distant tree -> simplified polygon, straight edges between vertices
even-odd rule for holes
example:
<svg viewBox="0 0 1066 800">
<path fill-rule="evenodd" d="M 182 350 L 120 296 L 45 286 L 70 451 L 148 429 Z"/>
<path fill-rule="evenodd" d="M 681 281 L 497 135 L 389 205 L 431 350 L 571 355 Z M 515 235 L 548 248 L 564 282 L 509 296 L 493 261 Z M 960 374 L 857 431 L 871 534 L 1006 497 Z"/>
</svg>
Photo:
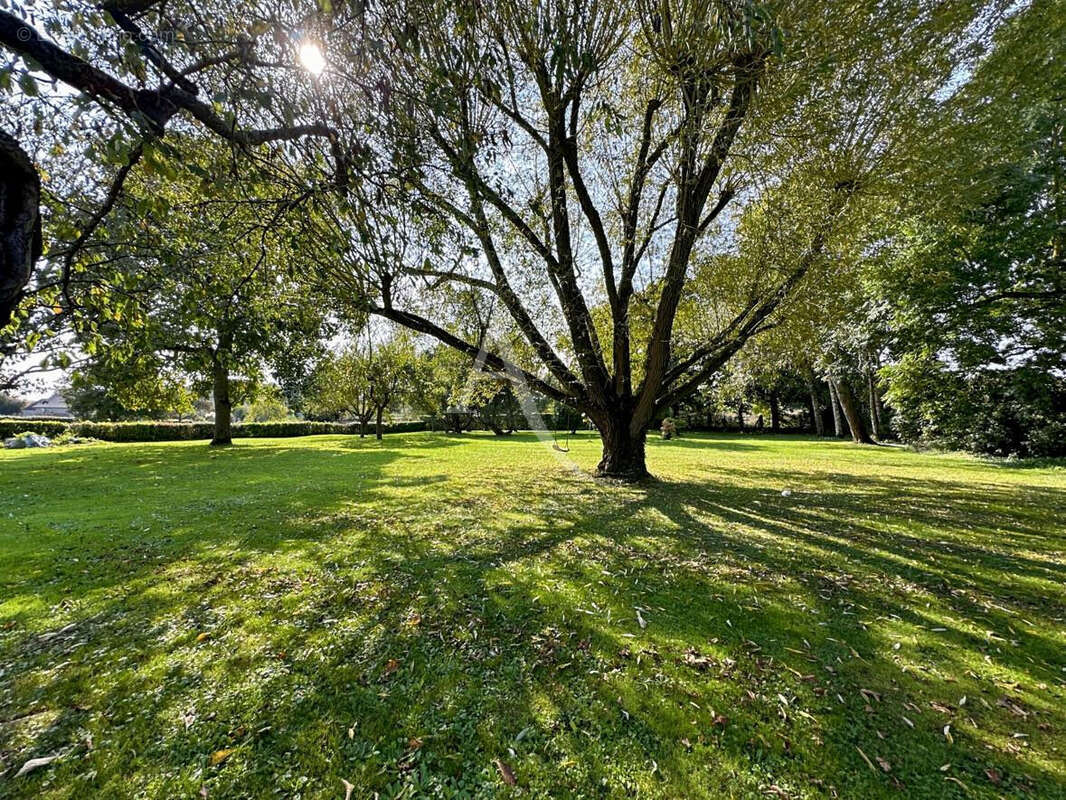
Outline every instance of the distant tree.
<svg viewBox="0 0 1066 800">
<path fill-rule="evenodd" d="M 230 444 L 233 404 L 253 396 L 275 357 L 291 360 L 304 341 L 318 339 L 329 324 L 328 308 L 297 275 L 299 248 L 294 231 L 285 224 L 289 200 L 272 194 L 249 175 L 231 175 L 229 164 L 205 141 L 199 159 L 189 159 L 178 169 L 165 160 L 159 170 L 128 177 L 124 195 L 104 224 L 99 225 L 87 254 L 73 263 L 67 294 L 77 308 L 79 345 L 107 374 L 118 375 L 125 370 L 152 383 L 152 371 L 135 368 L 146 359 L 191 379 L 194 389 L 211 392 L 214 405 L 214 445 Z"/>
<path fill-rule="evenodd" d="M 980 369 L 963 372 L 949 367 L 930 353 L 910 353 L 886 368 L 889 384 L 888 397 L 896 409 L 895 423 L 902 437 L 908 441 L 999 456 L 1048 457 L 1066 456 L 1066 377 L 1026 366 L 1010 370 Z"/>
<path fill-rule="evenodd" d="M 460 433 L 467 428 L 472 420 L 470 413 L 456 413 L 455 399 L 461 392 L 468 379 L 473 366 L 473 358 L 443 345 L 436 345 L 418 352 L 414 366 L 415 374 L 410 395 L 412 404 L 428 415 L 434 424 L 438 423 L 446 428 L 459 427 L 455 432 Z"/>
<path fill-rule="evenodd" d="M 281 421 L 292 418 L 292 413 L 277 390 L 261 390 L 257 395 L 244 409 L 242 421 L 255 423 Z"/>
<path fill-rule="evenodd" d="M 498 436 L 508 435 L 521 427 L 524 418 L 520 403 L 510 382 L 496 375 L 472 371 L 465 384 L 455 397 L 453 405 L 471 412 L 481 425 Z"/>
<path fill-rule="evenodd" d="M 62 392 L 72 412 L 79 418 L 91 420 L 103 420 L 158 419 L 173 415 L 181 417 L 193 411 L 193 394 L 182 377 L 168 370 L 164 361 L 152 353 L 144 353 L 137 356 L 118 360 L 103 358 L 89 360 L 71 374 L 69 384 Z"/>
<path fill-rule="evenodd" d="M 382 439 L 384 414 L 407 399 L 414 383 L 416 359 L 413 343 L 407 335 L 399 335 L 377 342 L 367 335 L 364 342 L 352 345 L 336 356 L 323 362 L 316 377 L 316 388 L 311 406 L 316 414 L 337 417 L 351 415 L 360 423 L 360 435 L 365 436 L 369 422 L 374 419 L 376 439 Z"/>
<path fill-rule="evenodd" d="M 355 418 L 360 424 L 360 435 L 365 437 L 368 425 L 373 416 L 373 411 L 369 386 L 370 360 L 356 346 L 350 346 L 338 354 L 326 356 L 317 366 L 314 374 L 308 408 L 312 416 L 319 419 L 337 420 L 344 418 Z"/>
<path fill-rule="evenodd" d="M 555 402 L 552 407 L 553 421 L 553 429 L 567 431 L 574 435 L 583 422 L 583 415 L 566 404 Z"/>
<path fill-rule="evenodd" d="M 291 412 L 299 414 L 309 411 L 309 407 L 315 387 L 315 377 L 320 365 L 329 355 L 327 343 L 321 336 L 309 336 L 303 338 L 289 337 L 290 347 L 274 353 L 270 362 L 270 372 L 276 384 L 280 398 Z"/>
<path fill-rule="evenodd" d="M 0 415 L 10 415 L 19 413 L 24 406 L 25 402 L 11 395 L 0 392 Z"/>
</svg>

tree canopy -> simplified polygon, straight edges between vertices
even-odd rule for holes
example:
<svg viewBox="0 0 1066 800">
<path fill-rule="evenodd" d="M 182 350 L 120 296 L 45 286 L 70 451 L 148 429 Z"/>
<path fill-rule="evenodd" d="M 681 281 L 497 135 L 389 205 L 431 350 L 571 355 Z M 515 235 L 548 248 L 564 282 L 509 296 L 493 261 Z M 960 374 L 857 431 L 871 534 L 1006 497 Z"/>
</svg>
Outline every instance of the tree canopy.
<svg viewBox="0 0 1066 800">
<path fill-rule="evenodd" d="M 171 352 L 184 372 L 260 372 L 270 353 L 287 353 L 289 383 L 307 386 L 309 373 L 290 357 L 322 321 L 322 306 L 351 319 L 375 314 L 480 362 L 515 386 L 586 414 L 604 440 L 600 473 L 628 479 L 644 476 L 643 437 L 656 420 L 703 389 L 751 343 L 769 337 L 761 352 L 784 354 L 806 382 L 827 375 L 857 439 L 868 438 L 847 406 L 857 379 L 922 348 L 943 363 L 987 367 L 1009 345 L 1038 355 L 1046 372 L 1062 349 L 1061 80 L 1060 3 L 773 0 L 641 0 L 633 5 L 553 0 L 542 2 L 273 5 L 110 1 L 101 5 L 0 11 L 0 44 L 15 57 L 0 72 L 10 97 L 2 121 L 41 169 L 46 254 L 18 323 L 50 333 L 68 325 L 86 348 L 106 336 L 108 352 Z"/>
</svg>

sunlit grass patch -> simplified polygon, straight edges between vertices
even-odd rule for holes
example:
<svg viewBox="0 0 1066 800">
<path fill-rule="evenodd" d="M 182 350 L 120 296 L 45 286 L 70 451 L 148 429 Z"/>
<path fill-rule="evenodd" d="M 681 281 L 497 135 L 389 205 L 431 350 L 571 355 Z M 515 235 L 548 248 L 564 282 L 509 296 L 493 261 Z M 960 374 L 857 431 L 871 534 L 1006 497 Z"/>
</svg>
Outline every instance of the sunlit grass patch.
<svg viewBox="0 0 1066 800">
<path fill-rule="evenodd" d="M 657 480 L 637 487 L 596 482 L 529 437 L 409 435 L 376 442 L 341 437 L 245 442 L 219 452 L 195 443 L 120 445 L 0 455 L 0 797 L 343 796 L 343 779 L 355 784 L 355 796 L 858 797 L 1066 797 L 1066 588 L 1066 474 L 1061 467 L 1012 468 L 965 458 L 775 437 L 692 437 L 650 444 L 649 461 Z M 587 434 L 571 439 L 574 462 L 588 470 L 598 458 L 597 442 Z M 57 754 L 58 760 L 18 779 L 12 776 L 29 758 Z"/>
</svg>

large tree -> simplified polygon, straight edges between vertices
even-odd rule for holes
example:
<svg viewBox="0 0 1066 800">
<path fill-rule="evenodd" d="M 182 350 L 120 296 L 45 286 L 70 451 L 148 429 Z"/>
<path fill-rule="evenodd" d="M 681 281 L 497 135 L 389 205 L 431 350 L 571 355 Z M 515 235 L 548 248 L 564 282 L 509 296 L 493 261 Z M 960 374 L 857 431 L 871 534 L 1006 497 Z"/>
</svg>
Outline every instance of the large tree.
<svg viewBox="0 0 1066 800">
<path fill-rule="evenodd" d="M 41 24 L 76 44 L 63 51 L 17 14 L 0 14 L 0 44 L 137 126 L 145 137 L 169 136 L 188 119 L 254 155 L 265 142 L 313 187 L 333 186 L 344 200 L 325 235 L 343 245 L 312 253 L 346 296 L 370 311 L 438 339 L 534 391 L 585 412 L 604 439 L 600 473 L 629 479 L 645 475 L 644 436 L 655 416 L 694 391 L 771 321 L 782 301 L 824 264 L 849 216 L 907 154 L 909 124 L 940 92 L 974 43 L 997 18 L 998 2 L 877 1 L 641 0 L 633 5 L 571 0 L 477 3 L 321 4 L 315 9 L 112 0 L 101 15 L 57 8 Z M 760 265 L 756 290 L 720 328 L 699 341 L 677 343 L 674 325 L 696 255 L 727 248 L 734 213 L 798 174 L 810 183 L 809 214 L 785 261 Z M 490 337 L 469 338 L 455 326 L 448 292 L 458 284 L 502 308 Z M 293 71 L 300 36 L 320 39 L 329 65 L 316 81 Z M 198 21 L 189 35 L 150 39 L 144 30 L 172 30 L 183 12 Z M 130 46 L 117 53 L 104 33 L 109 22 L 127 34 Z M 592 310 L 602 304 L 608 312 L 600 324 Z"/>
<path fill-rule="evenodd" d="M 40 212 L 40 179 L 29 157 L 14 138 L 0 129 L 0 244 L 0 328 L 6 326 L 19 299 L 22 288 L 29 280 L 34 266 L 42 251 Z"/>
<path fill-rule="evenodd" d="M 889 395 L 899 410 L 897 421 L 904 436 L 993 454 L 1058 455 L 1066 451 L 1066 216 L 1066 4 L 1060 0 L 1038 0 L 1019 10 L 997 34 L 992 50 L 974 68 L 932 120 L 926 160 L 938 169 L 916 170 L 890 239 L 892 245 L 874 274 L 873 293 L 882 299 L 890 327 Z"/>
<path fill-rule="evenodd" d="M 349 220 L 356 235 L 345 263 L 331 268 L 358 278 L 372 312 L 436 338 L 483 361 L 524 387 L 587 413 L 604 441 L 599 474 L 629 479 L 645 476 L 644 439 L 652 420 L 702 385 L 752 337 L 767 329 L 781 303 L 824 264 L 856 208 L 905 159 L 909 126 L 945 84 L 994 8 L 969 2 L 754 3 L 736 0 L 618 3 L 576 2 L 445 4 L 409 0 L 366 27 L 389 46 L 368 54 L 365 39 L 330 41 L 330 59 L 359 65 L 376 91 L 363 111 L 377 174 L 364 182 Z M 806 182 L 803 221 L 776 250 L 788 257 L 754 266 L 759 278 L 734 313 L 705 337 L 678 345 L 674 325 L 697 255 L 727 248 L 733 215 L 782 183 Z M 449 323 L 437 289 L 451 285 L 481 293 L 508 314 L 496 340 L 462 338 Z M 321 88 L 334 103 L 351 88 L 342 83 Z"/>
<path fill-rule="evenodd" d="M 73 265 L 66 293 L 76 312 L 78 342 L 92 360 L 160 385 L 139 388 L 145 398 L 158 395 L 169 374 L 185 375 L 213 397 L 215 418 L 214 445 L 230 444 L 233 405 L 263 380 L 275 358 L 291 361 L 295 354 L 307 352 L 301 343 L 328 335 L 332 318 L 322 300 L 298 275 L 300 258 L 299 239 L 284 222 L 292 201 L 287 195 L 273 196 L 256 177 L 235 168 L 201 139 L 201 155 L 179 167 L 166 160 L 158 171 L 140 171 L 128 181 L 125 195 Z"/>
<path fill-rule="evenodd" d="M 141 159 L 143 143 L 190 130 L 206 131 L 246 153 L 307 138 L 321 141 L 307 152 L 329 152 L 336 181 L 344 183 L 348 161 L 320 110 L 307 106 L 308 94 L 299 92 L 307 78 L 294 57 L 304 31 L 320 17 L 319 10 L 236 3 L 224 8 L 205 2 L 166 3 L 161 0 L 106 0 L 98 3 L 52 4 L 43 7 L 15 2 L 0 10 L 0 47 L 17 57 L 0 66 L 0 90 L 15 97 L 0 116 L 0 161 L 4 176 L 0 189 L 0 327 L 6 324 L 42 250 L 41 223 L 38 208 L 41 182 L 30 151 L 47 138 L 50 158 L 69 147 L 93 160 L 67 172 L 67 190 L 77 196 L 99 191 L 97 207 L 87 212 L 72 240 L 62 242 L 68 256 L 80 249 L 120 196 L 130 167 Z M 102 143 L 103 159 L 91 144 Z"/>
</svg>

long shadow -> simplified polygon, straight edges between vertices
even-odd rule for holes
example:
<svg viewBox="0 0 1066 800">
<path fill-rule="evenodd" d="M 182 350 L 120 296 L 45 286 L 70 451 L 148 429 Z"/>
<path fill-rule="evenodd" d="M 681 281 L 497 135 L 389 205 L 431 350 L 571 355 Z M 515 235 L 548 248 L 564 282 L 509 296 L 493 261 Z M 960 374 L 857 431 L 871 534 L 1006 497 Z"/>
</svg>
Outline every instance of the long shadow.
<svg viewBox="0 0 1066 800">
<path fill-rule="evenodd" d="M 605 486 L 561 471 L 511 477 L 506 491 L 440 474 L 401 478 L 389 470 L 421 453 L 405 444 L 372 449 L 347 441 L 309 461 L 299 447 L 191 456 L 166 465 L 167 475 L 193 481 L 186 496 L 138 499 L 155 478 L 137 475 L 170 450 L 140 448 L 123 473 L 81 483 L 118 506 L 141 503 L 127 515 L 128 528 L 96 545 L 84 538 L 28 560 L 3 591 L 34 592 L 76 626 L 1 634 L 0 655 L 25 677 L 0 695 L 0 721 L 29 711 L 47 716 L 31 751 L 67 753 L 48 776 L 0 782 L 0 796 L 195 795 L 203 784 L 213 797 L 337 795 L 342 776 L 368 795 L 458 796 L 502 790 L 492 760 L 510 761 L 529 792 L 562 796 L 602 786 L 601 794 L 706 795 L 706 767 L 738 796 L 763 796 L 774 775 L 824 781 L 804 788 L 814 796 L 1060 796 L 1066 793 L 1064 773 L 1006 749 L 985 756 L 984 730 L 1002 735 L 1003 697 L 1030 716 L 1007 720 L 1037 741 L 1041 724 L 1062 729 L 1061 639 L 1018 622 L 1062 615 L 1061 564 L 995 546 L 983 503 L 1002 508 L 1008 534 L 1033 553 L 1061 554 L 1065 538 L 1017 509 L 1018 499 L 1037 494 L 1048 507 L 1066 509 L 1066 491 L 994 489 L 940 481 L 934 486 L 899 478 L 818 476 L 820 491 L 792 494 L 740 486 L 721 475 L 631 487 Z M 0 723 L 1 770 L 29 751 L 18 724 Z M 920 771 L 932 751 L 969 789 Z M 892 773 L 874 774 L 860 759 L 856 749 L 891 760 Z M 88 511 L 61 531 L 104 525 L 111 516 Z M 791 475 L 764 469 L 745 476 L 773 486 Z M 961 694 L 986 698 L 992 708 L 962 709 Z M 920 532 L 890 528 L 906 496 L 905 520 Z M 209 532 L 189 527 L 207 513 L 220 517 Z M 991 763 L 1003 777 L 997 785 L 982 776 Z M 224 762 L 211 766 L 209 754 L 233 749 Z M 136 751 L 135 770 L 124 769 L 123 753 Z M 93 598 L 79 613 L 79 591 Z M 907 644 L 894 651 L 890 630 Z M 118 676 L 97 686 L 101 671 Z M 941 731 L 953 723 L 954 745 Z M 813 735 L 821 747 L 800 747 Z M 1019 685 L 1001 688 L 1004 674 Z"/>
</svg>

